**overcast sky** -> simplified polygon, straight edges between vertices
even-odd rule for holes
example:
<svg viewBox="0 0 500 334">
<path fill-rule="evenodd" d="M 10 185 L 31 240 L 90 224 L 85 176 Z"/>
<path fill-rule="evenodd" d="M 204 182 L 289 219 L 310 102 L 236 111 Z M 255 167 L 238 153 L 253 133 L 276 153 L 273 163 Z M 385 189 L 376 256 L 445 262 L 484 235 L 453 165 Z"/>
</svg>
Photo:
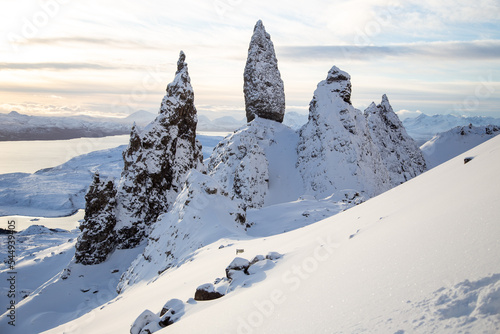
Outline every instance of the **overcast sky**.
<svg viewBox="0 0 500 334">
<path fill-rule="evenodd" d="M 351 74 L 353 88 L 352 99 L 354 107 L 364 110 L 372 101 L 380 102 L 382 94 L 387 94 L 395 110 L 408 115 L 419 113 L 500 116 L 500 0 L 419 0 L 397 1 L 373 0 L 330 1 L 316 0 L 300 1 L 186 0 L 182 1 L 48 0 L 30 1 L 0 0 L 0 112 L 18 111 L 22 113 L 44 115 L 70 115 L 75 114 L 123 116 L 142 109 L 156 113 L 167 85 L 173 78 L 179 51 L 183 50 L 186 54 L 198 112 L 211 118 L 229 115 L 239 119 L 244 119 L 243 74 L 250 38 L 256 21 L 261 18 L 274 43 L 285 90 L 287 110 L 306 113 L 317 83 L 325 78 L 329 69 L 334 65 Z"/>
</svg>

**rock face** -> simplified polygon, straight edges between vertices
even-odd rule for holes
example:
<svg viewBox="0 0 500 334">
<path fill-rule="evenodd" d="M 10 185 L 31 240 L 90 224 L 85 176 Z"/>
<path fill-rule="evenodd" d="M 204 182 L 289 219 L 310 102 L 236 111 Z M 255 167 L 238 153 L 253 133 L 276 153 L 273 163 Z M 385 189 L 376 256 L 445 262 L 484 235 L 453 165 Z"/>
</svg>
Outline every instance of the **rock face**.
<svg viewBox="0 0 500 334">
<path fill-rule="evenodd" d="M 184 53 L 181 51 L 174 80 L 167 87 L 167 93 L 163 99 L 158 117 L 141 132 L 134 126 L 131 132 L 129 145 L 123 154 L 124 165 L 119 183 L 116 189 L 113 182 L 102 183 L 97 175 L 86 197 L 86 215 L 81 227 L 82 234 L 77 245 L 77 261 L 86 264 L 96 264 L 102 262 L 115 248 L 132 248 L 137 246 L 145 237 L 152 223 L 154 223 L 160 214 L 168 211 L 184 185 L 188 172 L 192 169 L 204 171 L 203 159 L 201 145 L 196 139 L 196 130 L 197 120 L 193 89 L 191 85 Z"/>
<path fill-rule="evenodd" d="M 303 126 L 299 132 L 298 155 L 297 167 L 303 177 L 306 194 L 321 198 L 350 189 L 355 189 L 366 197 L 371 197 L 389 189 L 391 184 L 389 174 L 382 160 L 381 154 L 370 136 L 365 118 L 362 113 L 351 105 L 351 86 L 349 74 L 333 66 L 328 73 L 326 80 L 319 82 L 310 105 L 308 123 Z"/>
<path fill-rule="evenodd" d="M 140 133 L 133 127 L 129 145 L 123 155 L 124 165 L 117 193 L 117 244 L 119 248 L 131 248 L 136 246 L 144 239 L 147 228 L 154 222 L 160 214 L 165 212 L 170 208 L 185 182 L 187 174 L 191 169 L 204 170 L 201 145 L 196 139 L 197 112 L 194 103 L 194 94 L 191 85 L 184 53 L 181 51 L 177 66 L 177 70 L 174 81 L 167 86 L 167 93 L 164 97 L 157 118 Z"/>
<path fill-rule="evenodd" d="M 84 222 L 79 226 L 82 232 L 78 238 L 76 245 L 75 259 L 77 263 L 88 265 L 96 264 L 104 261 L 109 253 L 114 249 L 116 236 L 114 232 L 116 221 L 115 215 L 116 203 L 115 199 L 116 189 L 113 180 L 102 181 L 97 173 L 96 173 L 87 193 L 85 197 L 86 202 Z"/>
<path fill-rule="evenodd" d="M 243 200 L 247 207 L 254 208 L 259 208 L 263 206 L 266 195 L 268 191 L 269 173 L 269 163 L 264 152 L 263 147 L 269 145 L 268 139 L 272 133 L 272 128 L 267 126 L 269 121 L 259 119 L 240 129 L 220 142 L 214 150 L 211 156 L 208 167 L 210 175 L 221 184 L 224 189 L 229 193 L 230 197 Z"/>
<path fill-rule="evenodd" d="M 262 21 L 259 20 L 255 26 L 248 50 L 248 57 L 244 72 L 244 91 L 247 121 L 250 122 L 256 117 L 264 118 L 276 121 L 282 123 L 285 112 L 285 99 L 283 82 L 278 69 L 274 46 L 269 35 L 265 30 Z"/>
<path fill-rule="evenodd" d="M 118 290 L 122 291 L 128 285 L 140 280 L 152 278 L 170 268 L 181 264 L 189 259 L 197 249 L 223 238 L 233 236 L 242 236 L 247 227 L 246 220 L 246 214 L 243 203 L 237 199 L 231 200 L 220 185 L 212 178 L 193 169 L 189 175 L 183 189 L 168 212 L 160 216 L 150 232 L 147 245 L 142 254 L 133 261 L 128 271 L 124 273 L 118 286 Z"/>
<path fill-rule="evenodd" d="M 422 173 L 426 170 L 426 163 L 421 151 L 414 140 L 408 135 L 403 125 L 393 110 L 385 93 L 379 105 L 371 104 L 364 112 L 372 139 L 380 150 L 383 161 L 390 174 L 392 186 L 396 186 Z"/>
</svg>

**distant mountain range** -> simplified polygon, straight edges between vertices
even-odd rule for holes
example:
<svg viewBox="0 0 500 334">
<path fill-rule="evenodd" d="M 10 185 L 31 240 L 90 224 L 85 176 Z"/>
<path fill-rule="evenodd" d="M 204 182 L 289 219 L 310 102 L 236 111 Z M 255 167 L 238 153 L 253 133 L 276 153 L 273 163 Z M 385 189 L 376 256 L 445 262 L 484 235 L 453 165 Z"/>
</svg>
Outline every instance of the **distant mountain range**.
<svg viewBox="0 0 500 334">
<path fill-rule="evenodd" d="M 484 127 L 490 125 L 500 126 L 500 119 L 498 118 L 475 116 L 457 116 L 449 114 L 445 115 L 434 115 L 430 116 L 425 114 L 422 114 L 414 118 L 407 118 L 403 120 L 403 124 L 408 134 L 420 145 L 422 145 L 433 138 L 436 134 L 445 132 L 453 128 L 471 125 L 479 127 Z"/>
</svg>

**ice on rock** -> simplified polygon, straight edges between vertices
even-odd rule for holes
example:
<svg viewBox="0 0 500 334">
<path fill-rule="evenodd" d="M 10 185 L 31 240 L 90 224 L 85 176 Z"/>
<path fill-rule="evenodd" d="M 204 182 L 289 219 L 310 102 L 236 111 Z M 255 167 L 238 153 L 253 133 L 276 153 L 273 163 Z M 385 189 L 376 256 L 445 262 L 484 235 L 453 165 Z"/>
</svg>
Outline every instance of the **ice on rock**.
<svg viewBox="0 0 500 334">
<path fill-rule="evenodd" d="M 313 195 L 319 198 L 323 198 L 345 189 L 354 189 L 369 197 L 376 195 L 390 188 L 390 180 L 389 173 L 383 162 L 382 157 L 369 132 L 365 118 L 362 113 L 351 105 L 351 84 L 349 74 L 333 66 L 328 73 L 327 78 L 319 83 L 309 107 L 309 119 L 299 132 L 300 138 L 297 149 L 298 153 L 297 167 L 302 175 L 307 195 Z"/>
<path fill-rule="evenodd" d="M 379 105 L 371 104 L 364 112 L 372 139 L 380 151 L 384 163 L 390 174 L 392 186 L 396 186 L 422 173 L 426 170 L 426 162 L 420 149 L 416 143 L 407 133 L 403 125 L 393 110 L 385 93 Z"/>
<path fill-rule="evenodd" d="M 248 123 L 256 117 L 260 117 L 276 121 L 282 123 L 285 112 L 285 100 L 284 87 L 278 67 L 274 47 L 269 34 L 267 33 L 261 20 L 256 23 L 254 30 L 249 46 L 248 52 L 248 56 L 244 72 L 244 89 L 246 114 Z"/>
</svg>

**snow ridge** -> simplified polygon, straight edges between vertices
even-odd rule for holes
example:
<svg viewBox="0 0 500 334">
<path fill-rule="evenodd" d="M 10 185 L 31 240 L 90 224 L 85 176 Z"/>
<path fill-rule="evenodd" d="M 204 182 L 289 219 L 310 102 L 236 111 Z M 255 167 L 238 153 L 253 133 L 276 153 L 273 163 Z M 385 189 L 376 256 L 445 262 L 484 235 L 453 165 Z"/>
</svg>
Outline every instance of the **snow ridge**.
<svg viewBox="0 0 500 334">
<path fill-rule="evenodd" d="M 426 164 L 422 153 L 416 143 L 407 133 L 403 125 L 393 110 L 386 95 L 384 94 L 381 102 L 378 106 L 373 103 L 365 110 L 364 114 L 367 120 L 369 130 L 372 138 L 379 149 L 384 163 L 390 173 L 392 186 L 396 186 L 420 174 L 426 170 Z"/>
<path fill-rule="evenodd" d="M 268 33 L 267 33 L 261 20 L 259 20 L 255 25 L 253 34 L 249 45 L 247 61 L 244 72 L 244 88 L 246 115 L 248 122 L 252 121 L 256 116 L 263 118 L 269 119 L 282 123 L 285 112 L 285 98 L 283 82 L 278 69 L 274 46 Z"/>
</svg>

